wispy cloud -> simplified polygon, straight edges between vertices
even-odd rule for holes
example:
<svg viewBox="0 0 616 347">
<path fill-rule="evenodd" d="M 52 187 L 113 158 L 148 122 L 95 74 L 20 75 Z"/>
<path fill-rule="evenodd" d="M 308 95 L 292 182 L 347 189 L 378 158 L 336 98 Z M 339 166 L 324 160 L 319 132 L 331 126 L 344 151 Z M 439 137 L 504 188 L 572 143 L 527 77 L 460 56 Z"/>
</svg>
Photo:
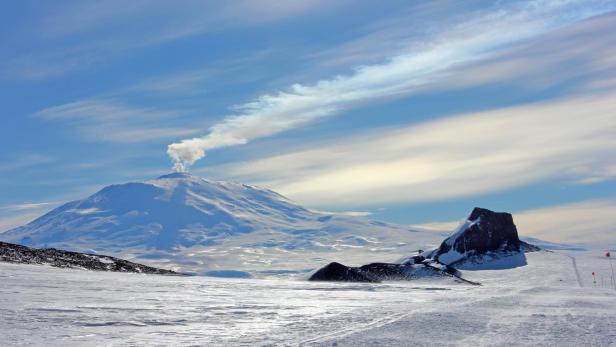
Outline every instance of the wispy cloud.
<svg viewBox="0 0 616 347">
<path fill-rule="evenodd" d="M 0 64 L 0 76 L 10 79 L 15 79 L 35 81 L 48 79 L 62 76 L 70 72 L 82 70 L 90 68 L 108 59 L 110 55 L 119 56 L 131 49 L 138 47 L 137 43 L 131 45 L 125 38 L 112 38 L 111 39 L 95 40 L 77 43 L 69 46 L 57 45 L 62 48 L 53 49 L 39 50 L 34 49 L 15 56 L 7 56 Z"/>
<path fill-rule="evenodd" d="M 445 80 L 437 82 L 430 87 L 437 90 L 445 88 L 462 88 L 505 81 L 513 83 L 532 89 L 543 89 L 570 80 L 582 77 L 590 80 L 589 89 L 598 90 L 610 88 L 609 80 L 616 78 L 616 60 L 611 57 L 616 56 L 616 38 L 611 33 L 616 23 L 616 14 L 613 13 L 577 23 L 502 50 L 491 57 L 480 62 L 463 67 L 459 69 Z"/>
<path fill-rule="evenodd" d="M 28 18 L 22 22 L 37 24 L 13 28 L 7 36 L 16 37 L 37 45 L 25 50 L 22 44 L 15 45 L 19 54 L 12 56 L 3 56 L 0 72 L 8 77 L 35 80 L 53 78 L 112 60 L 117 57 L 146 47 L 158 45 L 201 34 L 256 26 L 337 8 L 343 5 L 345 1 L 310 0 L 306 1 L 257 1 L 246 0 L 229 2 L 207 1 L 183 1 L 180 5 L 166 1 L 111 1 L 68 2 L 58 3 L 40 12 L 44 14 Z"/>
<path fill-rule="evenodd" d="M 124 95 L 134 93 L 146 93 L 165 97 L 181 95 L 196 97 L 223 89 L 231 85 L 240 85 L 252 82 L 258 79 L 264 78 L 267 74 L 259 69 L 259 63 L 277 53 L 273 48 L 253 52 L 247 57 L 208 62 L 206 66 L 201 68 L 179 71 L 158 76 L 147 78 L 121 89 L 114 94 Z"/>
<path fill-rule="evenodd" d="M 68 2 L 47 11 L 40 21 L 39 27 L 46 29 L 30 33 L 47 39 L 82 34 L 110 24 L 126 24 L 131 21 L 136 17 L 153 14 L 159 5 L 156 1 L 146 1 L 136 0 L 128 3 L 117 0 L 106 0 L 104 1 L 97 0 L 85 2 Z"/>
<path fill-rule="evenodd" d="M 373 212 L 367 211 L 329 211 L 315 210 L 313 209 L 312 211 L 317 213 L 330 214 L 343 215 L 347 216 L 360 217 L 367 217 L 373 214 Z"/>
<path fill-rule="evenodd" d="M 59 204 L 59 202 L 55 201 L 54 202 L 50 202 L 28 203 L 14 204 L 8 205 L 4 205 L 0 206 L 0 210 L 7 211 L 22 211 L 26 210 L 39 209 L 41 208 Z"/>
<path fill-rule="evenodd" d="M 46 202 L 26 203 L 3 205 L 0 206 L 0 232 L 3 232 L 15 227 L 23 225 L 37 218 L 46 212 L 59 205 L 60 201 L 53 201 L 51 202 Z"/>
<path fill-rule="evenodd" d="M 430 40 L 432 35 L 436 32 L 442 32 L 443 28 L 450 27 L 466 21 L 471 18 L 482 14 L 474 7 L 478 1 L 467 1 L 463 2 L 448 0 L 435 0 L 427 2 L 407 2 L 405 6 L 389 13 L 386 18 L 378 19 L 356 28 L 351 32 L 352 36 L 345 41 L 334 46 L 312 51 L 304 57 L 313 63 L 323 67 L 349 67 L 370 64 L 381 63 L 396 55 L 412 52 L 415 48 L 421 48 L 422 40 Z M 483 6 L 489 6 L 485 2 Z"/>
<path fill-rule="evenodd" d="M 244 144 L 255 139 L 273 135 L 337 113 L 360 104 L 386 98 L 392 98 L 411 93 L 445 76 L 451 68 L 476 61 L 489 56 L 502 45 L 514 43 L 607 11 L 616 5 L 600 2 L 591 5 L 586 3 L 553 1 L 538 1 L 513 5 L 496 12 L 491 12 L 457 25 L 433 38 L 422 46 L 414 45 L 414 52 L 394 57 L 384 64 L 358 67 L 355 73 L 345 76 L 338 76 L 309 86 L 294 84 L 290 90 L 262 96 L 252 102 L 236 106 L 237 113 L 212 126 L 206 136 L 189 139 L 169 145 L 168 152 L 173 161 L 180 166 L 188 166 L 203 157 L 206 151 L 218 148 Z"/>
<path fill-rule="evenodd" d="M 0 232 L 4 232 L 16 227 L 21 226 L 35 219 L 40 216 L 41 212 L 25 212 L 27 213 L 14 214 L 7 216 L 0 216 Z"/>
<path fill-rule="evenodd" d="M 196 1 L 187 6 L 183 6 L 179 14 L 175 5 L 166 6 L 165 10 L 170 10 L 177 14 L 174 20 L 161 28 L 155 39 L 161 42 L 182 38 L 207 32 L 211 32 L 255 26 L 280 21 L 291 18 L 295 18 L 313 13 L 323 12 L 341 7 L 348 1 L 343 0 L 334 2 L 323 0 L 291 1 L 284 2 L 273 0 L 257 1 L 245 0 L 230 2 L 210 2 Z"/>
<path fill-rule="evenodd" d="M 0 165 L 0 173 L 2 173 L 19 170 L 30 167 L 49 163 L 55 160 L 54 158 L 49 156 L 40 154 L 32 153 L 10 153 L 10 155 L 2 158 L 2 162 Z"/>
<path fill-rule="evenodd" d="M 209 173 L 224 172 L 224 176 L 268 186 L 298 201 L 314 206 L 377 206 L 384 203 L 413 202 L 449 199 L 505 190 L 550 178 L 569 182 L 595 176 L 597 172 L 604 173 L 616 164 L 613 154 L 616 149 L 616 117 L 612 116 L 616 105 L 616 94 L 612 93 L 556 100 L 445 118 L 404 127 L 378 129 L 326 143 L 309 143 L 306 150 L 301 149 L 263 159 L 207 169 Z"/>
<path fill-rule="evenodd" d="M 602 245 L 603 246 L 607 243 L 613 244 L 616 240 L 616 220 L 612 217 L 616 215 L 616 199 L 597 199 L 531 210 L 523 211 L 514 215 L 516 224 L 522 235 L 536 237 L 547 241 Z"/>
<path fill-rule="evenodd" d="M 178 111 L 163 111 L 156 109 L 131 106 L 113 100 L 99 99 L 88 99 L 51 107 L 37 112 L 35 116 L 48 121 L 59 121 L 67 123 L 76 128 L 83 139 L 96 142 L 102 141 L 128 143 L 148 141 L 189 135 L 195 133 L 195 128 L 171 126 L 159 126 L 166 123 L 173 124 L 180 115 Z"/>
</svg>

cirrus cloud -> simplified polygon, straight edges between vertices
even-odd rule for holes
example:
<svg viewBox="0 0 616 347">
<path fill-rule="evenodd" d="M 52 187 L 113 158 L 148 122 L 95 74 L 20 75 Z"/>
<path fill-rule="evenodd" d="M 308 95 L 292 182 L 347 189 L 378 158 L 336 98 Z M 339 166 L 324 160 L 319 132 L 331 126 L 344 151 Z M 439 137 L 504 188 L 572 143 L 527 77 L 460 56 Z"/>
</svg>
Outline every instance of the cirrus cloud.
<svg viewBox="0 0 616 347">
<path fill-rule="evenodd" d="M 222 173 L 226 176 L 267 186 L 305 204 L 316 206 L 378 206 L 382 204 L 444 200 L 506 190 L 548 179 L 556 179 L 566 183 L 584 183 L 587 178 L 601 176 L 602 180 L 614 179 L 607 176 L 616 164 L 616 159 L 613 154 L 616 150 L 616 117 L 612 114 L 616 106 L 616 92 L 602 93 L 561 99 L 449 117 L 403 127 L 377 129 L 329 142 L 307 144 L 308 149 L 299 149 L 262 159 L 206 169 L 211 174 Z"/>
<path fill-rule="evenodd" d="M 363 103 L 406 95 L 445 77 L 450 69 L 488 57 L 504 45 L 512 44 L 614 9 L 614 4 L 601 1 L 591 3 L 574 1 L 534 1 L 512 5 L 497 12 L 488 12 L 444 31 L 426 43 L 409 45 L 409 53 L 399 55 L 382 64 L 357 67 L 355 73 L 319 81 L 313 85 L 294 84 L 288 91 L 266 94 L 251 102 L 235 107 L 236 114 L 227 117 L 210 128 L 208 135 L 183 140 L 169 145 L 167 152 L 178 168 L 190 166 L 203 157 L 208 150 L 244 144 L 255 139 L 274 135 L 283 131 L 301 126 L 321 118 L 335 114 Z"/>
</svg>

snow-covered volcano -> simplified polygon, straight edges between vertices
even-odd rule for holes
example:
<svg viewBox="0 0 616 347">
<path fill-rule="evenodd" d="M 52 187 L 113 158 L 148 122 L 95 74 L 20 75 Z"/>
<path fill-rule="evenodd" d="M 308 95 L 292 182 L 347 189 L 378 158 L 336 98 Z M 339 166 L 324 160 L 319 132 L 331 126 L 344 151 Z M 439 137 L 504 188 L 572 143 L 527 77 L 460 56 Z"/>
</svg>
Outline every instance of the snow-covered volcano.
<svg viewBox="0 0 616 347">
<path fill-rule="evenodd" d="M 225 275 L 245 275 L 249 273 L 273 274 L 290 272 L 307 271 L 330 261 L 339 261 L 363 263 L 365 258 L 377 261 L 390 261 L 428 245 L 437 245 L 440 237 L 432 233 L 412 230 L 407 227 L 372 221 L 359 217 L 311 211 L 270 190 L 237 183 L 212 181 L 185 173 L 173 173 L 149 181 L 108 186 L 86 199 L 70 202 L 25 225 L 1 234 L 1 240 L 37 247 L 51 247 L 81 251 L 88 250 L 122 257 L 158 266 L 184 271 Z"/>
<path fill-rule="evenodd" d="M 56 209 L 27 225 L 9 232 L 5 237 L 24 244 L 41 245 L 61 245 L 110 249 L 140 245 L 157 249 L 167 250 L 182 246 L 211 245 L 221 238 L 266 229 L 291 229 L 299 222 L 310 220 L 313 214 L 272 191 L 235 183 L 214 182 L 184 173 L 175 173 L 142 183 L 130 183 L 108 186 L 88 198 L 68 203 Z"/>
</svg>

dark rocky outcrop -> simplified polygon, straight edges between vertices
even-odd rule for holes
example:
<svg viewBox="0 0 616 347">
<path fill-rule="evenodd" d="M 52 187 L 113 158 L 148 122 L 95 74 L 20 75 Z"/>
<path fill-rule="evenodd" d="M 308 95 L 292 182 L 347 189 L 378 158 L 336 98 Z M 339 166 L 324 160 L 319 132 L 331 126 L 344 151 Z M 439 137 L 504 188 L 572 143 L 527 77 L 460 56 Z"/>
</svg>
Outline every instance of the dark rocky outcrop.
<svg viewBox="0 0 616 347">
<path fill-rule="evenodd" d="M 471 223 L 469 227 L 457 234 L 450 237 L 443 242 L 436 255 L 447 252 L 452 248 L 459 253 L 465 253 L 469 251 L 473 251 L 479 253 L 485 253 L 489 251 L 495 251 L 504 246 L 507 250 L 520 251 L 520 241 L 518 236 L 517 229 L 513 221 L 512 215 L 508 213 L 496 212 L 481 208 L 474 208 L 467 220 Z"/>
<path fill-rule="evenodd" d="M 379 280 L 363 272 L 357 268 L 346 266 L 336 262 L 332 262 L 314 273 L 309 279 L 311 281 L 330 281 L 353 282 L 379 282 Z"/>
<path fill-rule="evenodd" d="M 419 251 L 399 264 L 387 263 L 373 263 L 357 267 L 350 267 L 337 263 L 332 263 L 316 272 L 309 280 L 342 281 L 373 282 L 388 280 L 412 280 L 418 278 L 441 276 L 449 276 L 470 284 L 479 284 L 464 279 L 459 269 L 503 269 L 526 265 L 525 252 L 538 251 L 539 248 L 520 240 L 511 214 L 507 213 L 494 212 L 487 209 L 476 207 L 472 212 L 465 223 L 452 235 L 443 241 L 438 249 L 430 251 Z"/>
<path fill-rule="evenodd" d="M 109 256 L 88 254 L 59 250 L 51 248 L 42 249 L 38 249 L 10 243 L 0 242 L 0 261 L 23 264 L 43 264 L 63 268 L 75 268 L 102 271 L 126 272 L 152 274 L 171 275 L 180 275 L 182 274 L 169 270 L 161 269 L 148 266 Z"/>
<path fill-rule="evenodd" d="M 458 271 L 451 267 L 434 264 L 430 261 L 418 264 L 406 263 L 402 264 L 390 263 L 373 263 L 357 267 L 349 267 L 336 262 L 331 263 L 315 272 L 309 279 L 311 281 L 331 281 L 354 282 L 370 282 L 374 283 L 383 281 L 394 280 L 410 280 L 429 277 L 453 277 L 463 282 L 471 284 L 479 284 L 463 279 L 460 275 Z"/>
<path fill-rule="evenodd" d="M 439 269 L 433 267 L 429 267 L 424 264 L 406 264 L 384 263 L 372 263 L 359 267 L 359 270 L 381 281 L 386 280 L 409 280 L 421 277 L 436 276 L 445 276 L 445 274 Z"/>
<path fill-rule="evenodd" d="M 496 253 L 501 254 L 508 254 L 538 250 L 538 247 L 525 243 L 519 239 L 517 229 L 513 221 L 512 215 L 508 213 L 498 212 L 494 212 L 487 209 L 475 207 L 466 222 L 457 232 L 443 241 L 438 249 L 432 253 L 432 258 L 444 264 L 453 265 L 458 262 L 483 255 Z M 455 257 L 449 256 L 455 253 Z"/>
</svg>

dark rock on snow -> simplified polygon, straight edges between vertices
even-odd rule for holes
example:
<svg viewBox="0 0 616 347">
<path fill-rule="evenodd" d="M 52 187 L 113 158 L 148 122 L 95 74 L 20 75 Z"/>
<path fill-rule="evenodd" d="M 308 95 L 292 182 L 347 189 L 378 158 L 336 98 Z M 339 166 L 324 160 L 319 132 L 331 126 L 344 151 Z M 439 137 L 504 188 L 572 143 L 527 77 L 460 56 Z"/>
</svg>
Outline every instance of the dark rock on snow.
<svg viewBox="0 0 616 347">
<path fill-rule="evenodd" d="M 411 257 L 404 263 L 419 264 L 425 261 L 426 259 L 426 257 L 421 255 L 416 255 Z M 419 253 L 420 253 L 424 252 L 420 250 Z"/>
<path fill-rule="evenodd" d="M 358 267 L 362 272 L 366 273 L 380 280 L 409 280 L 420 277 L 435 276 L 445 276 L 440 269 L 429 267 L 423 264 L 406 264 L 384 263 L 372 263 Z"/>
<path fill-rule="evenodd" d="M 482 253 L 499 250 L 503 245 L 506 250 L 520 251 L 520 241 L 518 237 L 517 229 L 513 221 L 512 215 L 508 213 L 499 213 L 481 208 L 475 208 L 467 220 L 471 222 L 476 222 L 460 233 L 452 236 L 443 241 L 436 254 L 437 256 L 448 251 L 452 248 L 459 253 L 464 253 L 471 251 Z"/>
<path fill-rule="evenodd" d="M 42 264 L 65 268 L 76 268 L 100 271 L 129 272 L 136 273 L 174 275 L 180 275 L 182 274 L 169 270 L 161 269 L 148 266 L 109 256 L 88 254 L 59 250 L 51 248 L 43 249 L 38 249 L 0 241 L 0 261 L 24 264 Z"/>
<path fill-rule="evenodd" d="M 418 255 L 410 257 L 400 264 L 380 263 L 373 263 L 357 267 L 350 267 L 337 263 L 331 263 L 318 271 L 308 280 L 317 281 L 339 281 L 376 282 L 384 280 L 411 280 L 418 277 L 437 276 L 451 276 L 471 284 L 478 284 L 464 279 L 456 267 L 467 262 L 489 262 L 504 257 L 515 255 L 523 258 L 525 264 L 524 252 L 539 251 L 538 247 L 531 245 L 520 240 L 511 214 L 494 212 L 483 208 L 474 208 L 465 224 L 457 231 L 441 243 L 440 247 L 433 251 L 427 252 L 420 251 Z"/>
<path fill-rule="evenodd" d="M 336 262 L 331 263 L 315 272 L 309 279 L 311 281 L 331 281 L 354 282 L 370 282 L 374 283 L 389 280 L 411 280 L 419 278 L 434 277 L 454 277 L 464 282 L 472 284 L 477 284 L 461 278 L 459 272 L 452 267 L 444 266 L 437 266 L 440 264 L 433 264 L 429 261 L 419 264 L 415 264 L 407 263 L 403 264 L 387 263 L 373 263 L 357 267 L 349 267 Z"/>
<path fill-rule="evenodd" d="M 379 282 L 379 280 L 363 272 L 357 268 L 349 267 L 336 262 L 332 262 L 319 270 L 310 277 L 309 281 L 331 281 L 354 282 Z"/>
<path fill-rule="evenodd" d="M 517 229 L 513 221 L 512 215 L 508 213 L 498 212 L 494 212 L 487 209 L 475 207 L 467 220 L 467 227 L 458 231 L 443 241 L 438 249 L 432 254 L 432 258 L 443 263 L 451 265 L 461 261 L 487 254 L 497 253 L 504 254 L 509 254 L 522 252 L 535 251 L 539 250 L 539 248 L 524 242 L 519 239 Z M 439 259 L 445 254 L 453 251 L 465 256 L 461 259 L 458 259 L 453 263 L 448 260 Z"/>
</svg>

